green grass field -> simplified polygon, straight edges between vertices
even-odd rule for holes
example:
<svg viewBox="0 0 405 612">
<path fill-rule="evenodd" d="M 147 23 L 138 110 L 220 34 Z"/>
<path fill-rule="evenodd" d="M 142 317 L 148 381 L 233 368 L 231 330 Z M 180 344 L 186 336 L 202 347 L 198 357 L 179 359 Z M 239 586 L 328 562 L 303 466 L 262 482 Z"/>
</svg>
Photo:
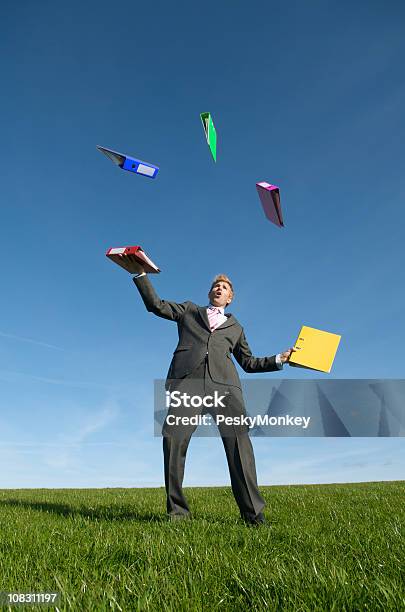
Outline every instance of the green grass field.
<svg viewBox="0 0 405 612">
<path fill-rule="evenodd" d="M 164 512 L 164 489 L 70 489 L 0 490 L 0 591 L 61 592 L 60 610 L 90 611 L 107 610 L 317 610 L 405 610 L 404 567 L 405 556 L 403 535 L 405 482 L 261 487 L 267 504 L 268 525 L 256 528 L 247 527 L 240 521 L 230 488 L 195 488 L 186 490 L 194 515 L 193 521 L 167 522 Z M 45 609 L 25 606 L 19 609 Z"/>
</svg>

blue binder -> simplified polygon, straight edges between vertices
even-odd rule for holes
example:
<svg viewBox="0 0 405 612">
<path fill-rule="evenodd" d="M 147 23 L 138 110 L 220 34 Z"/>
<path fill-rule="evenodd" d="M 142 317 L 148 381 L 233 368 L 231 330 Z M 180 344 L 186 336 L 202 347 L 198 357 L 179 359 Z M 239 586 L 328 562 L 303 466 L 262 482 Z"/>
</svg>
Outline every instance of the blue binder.
<svg viewBox="0 0 405 612">
<path fill-rule="evenodd" d="M 111 150 L 97 145 L 97 149 L 109 158 L 117 165 L 123 169 L 132 172 L 151 178 L 156 178 L 159 168 L 152 164 L 133 158 L 128 155 Z"/>
</svg>

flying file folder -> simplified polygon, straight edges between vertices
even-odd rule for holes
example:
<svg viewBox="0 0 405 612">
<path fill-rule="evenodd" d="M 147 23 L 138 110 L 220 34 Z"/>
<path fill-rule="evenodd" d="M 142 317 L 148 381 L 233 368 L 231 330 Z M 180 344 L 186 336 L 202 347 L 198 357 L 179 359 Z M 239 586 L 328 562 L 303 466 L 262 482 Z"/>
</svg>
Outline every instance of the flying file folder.
<svg viewBox="0 0 405 612">
<path fill-rule="evenodd" d="M 205 112 L 200 114 L 201 119 L 203 124 L 205 135 L 212 155 L 215 162 L 216 162 L 217 137 L 216 131 L 210 112 Z"/>
<path fill-rule="evenodd" d="M 107 257 L 130 273 L 135 274 L 139 271 L 133 263 L 141 264 L 146 272 L 151 273 L 158 273 L 161 271 L 146 254 L 144 250 L 139 246 L 131 246 L 129 247 L 116 247 L 108 249 L 106 253 Z"/>
<path fill-rule="evenodd" d="M 268 183 L 264 181 L 255 184 L 266 216 L 273 223 L 280 227 L 284 227 L 284 225 L 281 208 L 279 187 Z"/>
<path fill-rule="evenodd" d="M 156 166 L 147 162 L 142 161 L 124 154 L 96 145 L 97 149 L 105 155 L 117 165 L 124 170 L 125 170 L 146 176 L 152 178 L 156 178 L 159 168 Z"/>
<path fill-rule="evenodd" d="M 296 342 L 294 346 L 297 350 L 291 354 L 288 362 L 292 366 L 302 367 L 328 373 L 331 371 L 332 365 L 341 339 L 340 335 L 327 332 L 306 326 L 302 326 Z"/>
</svg>

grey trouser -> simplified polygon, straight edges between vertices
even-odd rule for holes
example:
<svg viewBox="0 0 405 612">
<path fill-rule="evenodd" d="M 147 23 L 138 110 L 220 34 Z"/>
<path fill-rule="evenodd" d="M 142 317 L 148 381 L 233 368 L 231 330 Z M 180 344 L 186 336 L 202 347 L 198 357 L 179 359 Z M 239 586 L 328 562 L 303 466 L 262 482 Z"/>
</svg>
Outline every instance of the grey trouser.
<svg viewBox="0 0 405 612">
<path fill-rule="evenodd" d="M 248 520 L 252 519 L 263 510 L 265 504 L 258 489 L 255 463 L 252 445 L 246 426 L 230 426 L 220 425 L 219 429 L 226 454 L 230 475 L 232 490 L 242 516 Z M 189 508 L 182 489 L 186 454 L 191 437 L 197 426 L 193 425 L 168 425 L 166 420 L 163 427 L 163 443 L 166 491 L 167 495 L 167 513 L 188 515 Z M 179 388 L 186 389 L 192 395 L 214 395 L 215 390 L 227 395 L 226 408 L 170 408 L 168 415 L 182 415 L 193 416 L 199 414 L 203 411 L 213 416 L 220 411 L 228 416 L 238 416 L 246 414 L 241 390 L 236 387 L 230 387 L 213 383 L 205 359 L 196 370 L 188 377 L 179 381 Z"/>
</svg>

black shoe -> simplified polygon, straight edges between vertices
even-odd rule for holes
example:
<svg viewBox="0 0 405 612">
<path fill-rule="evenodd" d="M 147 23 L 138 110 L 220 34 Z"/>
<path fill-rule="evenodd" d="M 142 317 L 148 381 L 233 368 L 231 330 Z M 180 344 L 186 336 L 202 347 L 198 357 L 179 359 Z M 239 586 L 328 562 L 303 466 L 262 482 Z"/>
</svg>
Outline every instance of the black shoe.
<svg viewBox="0 0 405 612">
<path fill-rule="evenodd" d="M 263 514 L 264 513 L 259 513 L 255 516 L 253 518 L 250 514 L 250 516 L 247 515 L 243 516 L 244 522 L 251 526 L 258 526 L 266 524 L 266 520 Z"/>
</svg>

